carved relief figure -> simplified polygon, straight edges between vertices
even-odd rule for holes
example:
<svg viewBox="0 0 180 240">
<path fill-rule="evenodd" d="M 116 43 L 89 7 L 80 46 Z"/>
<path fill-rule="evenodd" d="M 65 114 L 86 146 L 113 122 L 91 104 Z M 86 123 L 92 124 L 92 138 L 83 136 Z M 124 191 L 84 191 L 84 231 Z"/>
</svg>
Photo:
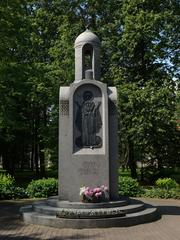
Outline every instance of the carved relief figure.
<svg viewBox="0 0 180 240">
<path fill-rule="evenodd" d="M 81 133 L 81 136 L 76 139 L 76 145 L 79 147 L 84 147 L 89 148 L 87 147 L 94 148 L 98 148 L 102 146 L 102 140 L 99 135 L 98 137 L 97 134 L 102 126 L 102 122 L 100 113 L 99 109 L 101 102 L 98 102 L 94 101 L 94 97 L 92 92 L 90 91 L 85 91 L 83 95 L 83 102 L 81 106 L 77 101 L 76 103 L 78 107 L 75 123 L 78 129 Z"/>
</svg>

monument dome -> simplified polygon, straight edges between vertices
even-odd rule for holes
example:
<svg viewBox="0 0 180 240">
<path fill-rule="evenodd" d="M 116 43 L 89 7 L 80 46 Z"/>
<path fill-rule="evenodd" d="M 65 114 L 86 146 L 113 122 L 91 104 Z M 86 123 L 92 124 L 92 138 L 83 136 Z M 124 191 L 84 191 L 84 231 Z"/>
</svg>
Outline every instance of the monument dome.
<svg viewBox="0 0 180 240">
<path fill-rule="evenodd" d="M 75 46 L 83 43 L 93 43 L 100 44 L 100 41 L 98 37 L 96 36 L 98 35 L 96 35 L 88 29 L 85 30 L 87 31 L 85 31 L 78 36 L 75 41 Z"/>
<path fill-rule="evenodd" d="M 87 30 L 82 33 L 76 38 L 74 47 L 75 49 L 75 81 L 80 81 L 84 79 L 89 79 L 100 80 L 100 41 L 98 37 L 92 32 L 88 29 L 85 29 Z"/>
</svg>

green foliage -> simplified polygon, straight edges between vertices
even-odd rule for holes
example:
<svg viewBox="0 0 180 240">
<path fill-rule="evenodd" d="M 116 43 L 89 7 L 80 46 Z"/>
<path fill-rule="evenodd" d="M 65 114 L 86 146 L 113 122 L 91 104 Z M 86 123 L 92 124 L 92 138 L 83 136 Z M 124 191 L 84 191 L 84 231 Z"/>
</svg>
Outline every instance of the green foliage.
<svg viewBox="0 0 180 240">
<path fill-rule="evenodd" d="M 174 180 L 170 178 L 160 178 L 154 183 L 156 183 L 156 187 L 157 186 L 160 188 L 169 190 L 170 189 L 177 188 L 178 186 L 178 185 L 175 180 Z"/>
<path fill-rule="evenodd" d="M 146 189 L 144 194 L 142 194 L 146 197 L 157 198 L 169 198 L 180 199 L 180 188 L 176 181 L 170 178 L 159 178 L 155 183 L 157 187 L 154 187 L 150 189 Z"/>
<path fill-rule="evenodd" d="M 14 186 L 12 189 L 11 196 L 10 194 L 11 198 L 10 196 L 11 199 L 16 199 L 27 198 L 28 196 L 27 191 L 22 187 Z"/>
<path fill-rule="evenodd" d="M 0 174 L 0 199 L 16 199 L 23 198 L 27 197 L 27 193 L 26 192 L 23 188 L 15 186 L 15 180 L 12 176 L 3 174 Z"/>
<path fill-rule="evenodd" d="M 180 189 L 171 189 L 167 190 L 163 188 L 154 188 L 150 189 L 146 189 L 144 194 L 143 195 L 144 197 L 157 198 L 163 198 L 168 199 L 166 198 L 180 199 Z"/>
<path fill-rule="evenodd" d="M 58 180 L 53 178 L 49 178 L 47 179 L 43 178 L 43 179 L 36 180 L 32 180 L 27 187 L 27 191 L 29 196 L 32 197 L 36 197 L 43 198 L 48 197 L 53 195 L 57 195 L 58 191 Z"/>
<path fill-rule="evenodd" d="M 179 15 L 179 2 L 175 0 L 158 0 L 97 1 L 93 0 L 89 1 L 40 1 L 15 0 L 11 1 L 1 1 L 0 10 L 1 15 L 0 28 L 0 56 L 1 60 L 0 70 L 0 155 L 3 161 L 3 167 L 12 173 L 15 167 L 22 168 L 31 165 L 32 170 L 36 169 L 36 173 L 43 175 L 47 160 L 52 162 L 55 167 L 57 165 L 58 127 L 58 94 L 59 86 L 68 85 L 74 80 L 74 60 L 73 43 L 78 34 L 83 31 L 86 25 L 90 22 L 90 29 L 96 33 L 102 41 L 102 81 L 117 86 L 118 91 L 120 119 L 119 117 L 121 153 L 122 160 L 130 165 L 137 160 L 142 160 L 147 164 L 157 162 L 159 168 L 165 165 L 171 166 L 179 164 L 179 135 L 176 129 L 176 120 L 179 115 L 179 102 L 177 98 L 179 91 L 178 83 L 179 79 L 178 62 L 179 49 L 178 40 L 180 20 Z M 38 160 L 40 158 L 40 170 Z"/>
<path fill-rule="evenodd" d="M 8 188 L 12 187 L 15 183 L 15 181 L 14 177 L 10 176 L 12 175 L 6 174 L 8 175 L 4 174 L 0 174 L 0 186 L 2 186 L 6 188 Z"/>
<path fill-rule="evenodd" d="M 141 194 L 143 191 L 141 187 L 139 185 L 138 181 L 130 177 L 120 177 L 119 186 L 119 193 L 120 195 L 129 196 L 133 197 L 141 195 Z"/>
<path fill-rule="evenodd" d="M 179 139 L 179 135 L 176 129 L 175 115 L 176 99 L 176 84 L 178 80 L 173 79 L 173 76 L 178 78 L 177 71 L 173 70 L 178 66 L 176 60 L 177 55 L 176 48 L 177 44 L 173 35 L 170 41 L 168 40 L 173 31 L 176 36 L 177 22 L 179 22 L 175 13 L 178 9 L 177 2 L 141 0 L 135 1 L 124 1 L 121 11 L 123 17 L 122 28 L 119 39 L 115 45 L 117 50 L 111 59 L 110 75 L 113 76 L 114 83 L 118 86 L 119 98 L 120 126 L 121 130 L 120 138 L 124 156 L 129 152 L 133 153 L 125 159 L 130 166 L 133 161 L 142 159 L 147 164 L 154 164 L 155 161 L 160 169 L 163 165 L 170 165 L 177 164 L 180 154 L 178 145 Z M 172 19 L 169 26 L 167 19 Z M 174 29 L 171 33 L 169 29 Z M 169 49 L 167 52 L 164 48 Z M 171 60 L 173 63 L 170 67 Z M 174 54 L 170 54 L 171 50 Z"/>
</svg>

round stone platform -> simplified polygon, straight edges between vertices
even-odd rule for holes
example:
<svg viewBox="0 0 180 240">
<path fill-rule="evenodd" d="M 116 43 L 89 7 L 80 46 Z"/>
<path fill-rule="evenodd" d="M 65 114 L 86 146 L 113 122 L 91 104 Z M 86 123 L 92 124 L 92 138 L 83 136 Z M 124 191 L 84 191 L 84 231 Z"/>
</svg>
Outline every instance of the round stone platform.
<svg viewBox="0 0 180 240">
<path fill-rule="evenodd" d="M 29 205 L 20 209 L 22 214 L 24 222 L 35 224 L 48 226 L 60 228 L 90 228 L 113 227 L 119 227 L 130 226 L 153 221 L 158 218 L 158 213 L 156 208 L 146 204 L 140 201 L 132 199 L 120 199 L 117 201 L 113 201 L 98 203 L 85 203 L 77 202 L 59 201 L 56 197 L 52 197 L 46 200 L 37 202 L 32 205 Z"/>
<path fill-rule="evenodd" d="M 128 198 L 122 198 L 116 201 L 112 201 L 96 203 L 89 203 L 77 202 L 63 201 L 59 201 L 57 196 L 55 196 L 47 199 L 46 202 L 49 206 L 63 208 L 68 208 L 73 209 L 71 208 L 79 209 L 83 209 L 106 208 L 117 207 L 124 206 L 128 204 L 129 200 Z"/>
</svg>

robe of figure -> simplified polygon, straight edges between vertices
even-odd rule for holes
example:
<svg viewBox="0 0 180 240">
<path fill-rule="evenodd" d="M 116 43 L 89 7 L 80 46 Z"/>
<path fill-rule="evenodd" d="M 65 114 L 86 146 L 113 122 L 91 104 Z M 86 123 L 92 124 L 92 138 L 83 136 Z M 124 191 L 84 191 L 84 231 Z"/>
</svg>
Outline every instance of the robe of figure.
<svg viewBox="0 0 180 240">
<path fill-rule="evenodd" d="M 78 128 L 81 133 L 81 140 L 77 140 L 79 146 L 80 144 L 82 148 L 83 147 L 100 147 L 101 143 L 101 139 L 100 137 L 96 135 L 99 131 L 102 125 L 101 115 L 100 114 L 99 110 L 100 102 L 96 103 L 94 101 L 90 100 L 87 100 L 83 102 L 83 103 L 79 108 L 77 112 L 76 120 L 76 124 Z"/>
</svg>

